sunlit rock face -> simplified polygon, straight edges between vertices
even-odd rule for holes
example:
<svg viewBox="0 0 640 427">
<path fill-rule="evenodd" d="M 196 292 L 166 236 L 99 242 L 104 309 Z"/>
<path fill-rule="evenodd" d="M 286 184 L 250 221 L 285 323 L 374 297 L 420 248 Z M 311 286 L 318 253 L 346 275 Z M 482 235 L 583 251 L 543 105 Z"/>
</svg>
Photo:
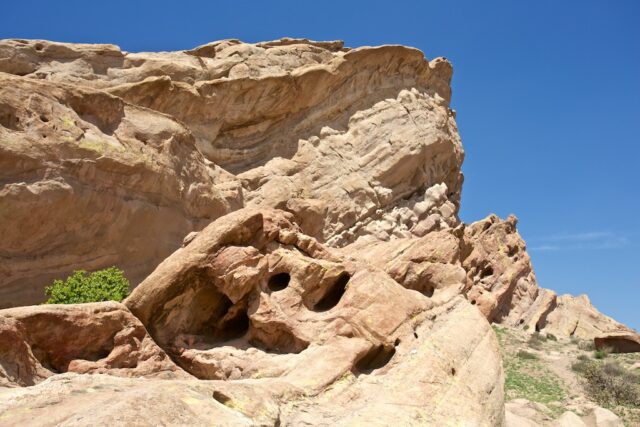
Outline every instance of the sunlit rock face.
<svg viewBox="0 0 640 427">
<path fill-rule="evenodd" d="M 295 39 L 249 45 L 235 40 L 217 42 L 185 52 L 151 53 L 127 53 L 112 45 L 65 44 L 42 41 L 6 40 L 0 42 L 0 172 L 3 184 L 0 199 L 0 307 L 42 302 L 42 287 L 76 268 L 95 269 L 117 264 L 136 285 L 179 245 L 185 235 L 242 206 L 279 207 L 294 213 L 305 233 L 331 245 L 342 246 L 362 235 L 373 234 L 383 238 L 453 224 L 459 201 L 463 153 L 453 115 L 449 108 L 451 65 L 441 58 L 428 62 L 418 50 L 401 46 L 349 49 L 340 42 L 313 42 Z"/>
<path fill-rule="evenodd" d="M 113 265 L 123 269 L 132 283 L 132 293 L 123 303 L 105 302 L 64 306 L 43 305 L 0 310 L 0 425 L 93 425 L 105 423 L 164 425 L 504 425 L 505 419 L 502 368 L 496 339 L 489 322 L 583 338 L 602 336 L 628 350 L 637 341 L 635 333 L 598 312 L 583 298 L 563 297 L 539 287 L 514 215 L 502 220 L 494 215 L 468 225 L 458 220 L 464 154 L 450 103 L 452 67 L 443 57 L 428 61 L 417 49 L 400 46 L 348 48 L 338 41 L 316 42 L 301 38 L 251 44 L 228 39 L 181 52 L 127 53 L 112 45 L 67 44 L 32 40 L 0 40 L 0 309 L 43 302 L 43 287 L 77 269 L 93 270 Z"/>
</svg>

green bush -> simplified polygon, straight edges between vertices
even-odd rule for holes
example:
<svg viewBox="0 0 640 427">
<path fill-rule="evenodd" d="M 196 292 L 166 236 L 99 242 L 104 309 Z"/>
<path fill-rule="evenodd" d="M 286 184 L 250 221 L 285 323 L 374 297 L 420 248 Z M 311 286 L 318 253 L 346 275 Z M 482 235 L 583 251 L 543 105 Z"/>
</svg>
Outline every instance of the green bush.
<svg viewBox="0 0 640 427">
<path fill-rule="evenodd" d="M 546 336 L 546 338 L 553 341 L 557 341 L 557 337 L 554 335 L 550 333 L 547 333 Z"/>
<path fill-rule="evenodd" d="M 597 359 L 603 359 L 607 357 L 608 355 L 608 351 L 607 353 L 606 349 L 599 349 L 594 352 L 594 357 Z"/>
<path fill-rule="evenodd" d="M 54 304 L 67 304 L 82 303 L 104 301 L 121 301 L 129 294 L 129 282 L 124 276 L 123 271 L 113 267 L 89 273 L 83 270 L 77 270 L 64 281 L 58 279 L 54 281 L 53 285 L 45 288 L 45 293 L 49 298 L 45 303 Z"/>
</svg>

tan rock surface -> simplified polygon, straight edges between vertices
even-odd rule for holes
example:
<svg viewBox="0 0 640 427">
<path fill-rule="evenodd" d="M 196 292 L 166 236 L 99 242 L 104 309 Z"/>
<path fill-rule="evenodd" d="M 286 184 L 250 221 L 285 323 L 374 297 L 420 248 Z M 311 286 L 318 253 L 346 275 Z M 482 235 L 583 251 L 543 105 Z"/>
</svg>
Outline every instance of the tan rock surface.
<svg viewBox="0 0 640 427">
<path fill-rule="evenodd" d="M 53 375 L 66 372 L 87 373 L 108 373 L 112 375 L 143 377 L 150 376 L 168 378 L 190 378 L 187 374 L 175 365 L 162 349 L 157 346 L 138 319 L 134 317 L 124 305 L 112 302 L 86 304 L 34 306 L 0 310 L 0 386 L 31 386 Z"/>
<path fill-rule="evenodd" d="M 43 286 L 77 268 L 95 269 L 115 264 L 124 269 L 135 285 L 176 248 L 187 233 L 242 205 L 285 208 L 294 213 L 306 233 L 334 245 L 344 245 L 361 235 L 374 234 L 384 238 L 418 228 L 422 232 L 455 222 L 462 180 L 460 170 L 463 154 L 452 111 L 449 110 L 451 67 L 443 58 L 427 62 L 420 51 L 400 46 L 347 49 L 340 43 L 288 39 L 250 45 L 233 40 L 212 43 L 187 52 L 126 53 L 111 45 L 84 45 L 22 40 L 0 40 L 0 103 L 3 109 L 0 122 L 0 161 L 3 183 L 0 193 L 0 231 L 7 237 L 0 248 L 0 307 L 41 302 Z"/>
<path fill-rule="evenodd" d="M 594 338 L 594 342 L 597 349 L 604 349 L 611 352 L 618 353 L 625 353 L 640 352 L 640 334 L 630 331 L 622 331 L 618 332 L 611 332 Z"/>
<path fill-rule="evenodd" d="M 557 298 L 556 308 L 548 315 L 546 324 L 545 331 L 564 336 L 573 336 L 585 339 L 591 339 L 609 332 L 632 332 L 631 329 L 598 311 L 591 303 L 587 295 L 581 295 L 576 297 L 569 295 L 564 295 Z"/>
<path fill-rule="evenodd" d="M 389 423 L 401 419 L 410 424 L 425 420 L 455 418 L 465 422 L 499 422 L 501 418 L 501 371 L 492 355 L 496 344 L 485 320 L 473 326 L 464 319 L 469 316 L 481 319 L 476 309 L 459 297 L 441 304 L 402 287 L 383 272 L 368 265 L 335 254 L 298 230 L 292 222 L 294 215 L 278 211 L 258 211 L 245 209 L 225 216 L 204 229 L 190 243 L 163 262 L 124 302 L 147 326 L 152 334 L 185 370 L 203 379 L 276 379 L 316 397 L 285 418 L 290 426 L 325 420 L 327 424 Z M 453 416 L 454 402 L 464 403 L 466 409 Z M 390 412 L 385 405 L 406 407 L 401 414 Z M 447 338 L 454 330 L 459 338 L 455 343 Z M 407 397 L 411 390 L 422 397 Z M 430 370 L 421 370 L 418 366 L 431 366 Z M 429 348 L 438 348 L 433 355 Z"/>
<path fill-rule="evenodd" d="M 506 403 L 505 427 L 541 427 L 545 426 L 552 427 L 624 427 L 624 424 L 619 417 L 609 410 L 604 408 L 595 406 L 588 410 L 584 415 L 580 416 L 571 411 L 566 411 L 555 420 L 550 411 L 545 405 L 539 403 L 531 402 L 525 399 L 515 399 Z"/>
<path fill-rule="evenodd" d="M 44 286 L 78 268 L 90 270 L 115 265 L 125 270 L 135 289 L 124 305 L 109 303 L 62 307 L 39 306 L 0 311 L 0 385 L 34 385 L 0 391 L 0 424 L 85 425 L 124 423 L 218 425 L 501 425 L 505 422 L 536 422 L 517 410 L 504 411 L 502 369 L 495 336 L 487 322 L 586 338 L 622 329 L 580 298 L 560 297 L 538 285 L 514 216 L 502 220 L 494 215 L 466 226 L 458 219 L 464 155 L 450 102 L 451 65 L 440 57 L 428 62 L 418 50 L 401 46 L 347 48 L 339 41 L 317 42 L 299 38 L 252 44 L 226 39 L 181 52 L 127 53 L 112 45 L 87 45 L 21 40 L 0 40 L 0 233 L 0 308 L 42 301 Z M 183 380 L 116 378 L 112 375 L 192 378 Z M 88 402 L 99 402 L 101 410 L 91 413 Z M 87 376 L 64 372 L 114 374 Z"/>
<path fill-rule="evenodd" d="M 174 250 L 186 233 L 237 206 L 242 192 L 236 184 L 226 185 L 223 171 L 207 164 L 195 147 L 193 138 L 186 128 L 169 117 L 127 104 L 120 99 L 100 91 L 0 73 L 0 223 L 3 240 L 0 246 L 0 308 L 42 301 L 44 286 L 78 268 L 89 270 L 118 264 L 135 284 Z"/>
<path fill-rule="evenodd" d="M 358 241 L 358 251 L 375 242 L 407 239 L 407 246 L 422 245 L 413 239 L 460 226 L 457 217 L 462 179 L 460 171 L 463 155 L 453 112 L 449 109 L 451 66 L 445 59 L 426 61 L 419 51 L 401 46 L 346 48 L 339 42 L 315 42 L 303 39 L 287 39 L 250 45 L 236 40 L 217 41 L 185 52 L 127 53 L 112 45 L 85 45 L 23 40 L 0 40 L 0 99 L 3 111 L 0 122 L 0 162 L 4 184 L 0 193 L 0 229 L 6 237 L 0 249 L 0 308 L 41 301 L 43 286 L 79 267 L 90 270 L 112 265 L 123 268 L 135 286 L 193 230 L 199 230 L 215 218 L 243 206 L 287 209 L 306 234 L 332 246 L 342 247 Z M 553 292 L 538 288 L 525 245 L 516 230 L 515 216 L 503 221 L 494 216 L 467 226 L 455 262 L 411 261 L 411 271 L 396 271 L 391 275 L 408 274 L 406 287 L 429 292 L 428 275 L 448 289 L 447 298 L 462 291 L 491 321 L 542 330 L 552 318 L 556 332 L 582 316 L 574 310 L 551 316 L 558 303 Z M 581 330 L 612 330 L 586 326 Z M 405 243 L 390 243 L 399 251 Z M 461 267 L 468 279 L 460 280 Z"/>
<path fill-rule="evenodd" d="M 250 425 L 391 425 L 440 425 L 445 422 L 476 425 L 500 425 L 503 421 L 503 379 L 496 338 L 483 316 L 460 295 L 440 304 L 415 291 L 404 288 L 379 269 L 335 253 L 299 231 L 292 214 L 281 211 L 243 209 L 216 220 L 165 261 L 124 302 L 145 323 L 152 336 L 182 368 L 201 379 L 217 381 L 172 381 L 167 387 L 155 380 L 131 382 L 97 377 L 89 382 L 85 377 L 62 376 L 41 383 L 30 392 L 17 391 L 0 394 L 1 422 L 17 423 L 27 414 L 37 424 L 66 422 L 70 425 L 84 425 L 109 418 L 109 414 L 124 422 L 146 413 L 125 403 L 116 406 L 126 395 L 140 395 L 142 400 L 155 400 L 179 408 L 170 412 L 163 409 L 148 417 L 142 425 L 183 423 L 205 424 L 214 418 L 224 425 L 244 422 Z M 114 302 L 66 307 L 42 306 L 41 310 L 70 313 L 87 312 L 106 306 L 121 307 Z M 107 403 L 94 418 L 83 412 L 88 398 Z M 51 347 L 74 344 L 58 334 L 50 335 Z M 20 318 L 14 313 L 36 311 L 31 307 L 3 311 L 8 318 Z M 185 404 L 203 405 L 197 415 L 182 412 Z M 39 325 L 24 325 L 25 332 L 45 330 Z M 98 390 L 90 395 L 76 391 L 83 386 Z M 103 372 L 112 373 L 116 366 L 109 366 Z M 99 314 L 92 320 L 101 325 Z M 52 400 L 52 394 L 65 398 Z M 60 328 L 70 328 L 60 321 Z"/>
</svg>

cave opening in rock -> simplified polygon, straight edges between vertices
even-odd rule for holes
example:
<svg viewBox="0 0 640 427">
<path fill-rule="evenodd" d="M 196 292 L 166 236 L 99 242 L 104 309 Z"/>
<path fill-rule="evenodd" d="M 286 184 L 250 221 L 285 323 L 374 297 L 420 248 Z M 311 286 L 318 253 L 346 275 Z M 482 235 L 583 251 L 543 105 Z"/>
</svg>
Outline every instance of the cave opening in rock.
<svg viewBox="0 0 640 427">
<path fill-rule="evenodd" d="M 355 363 L 355 370 L 359 373 L 369 374 L 374 370 L 379 369 L 387 365 L 396 352 L 395 347 L 394 347 L 381 344 L 372 348 L 362 357 Z"/>
<path fill-rule="evenodd" d="M 421 292 L 424 295 L 429 298 L 433 297 L 435 291 L 435 287 L 431 284 L 427 284 L 429 285 L 424 286 Z"/>
<path fill-rule="evenodd" d="M 323 297 L 315 304 L 314 309 L 316 311 L 327 311 L 331 309 L 337 305 L 342 297 L 346 290 L 346 287 L 351 277 L 350 273 L 344 272 L 339 275 L 337 279 L 329 288 Z"/>
<path fill-rule="evenodd" d="M 271 276 L 268 281 L 268 288 L 273 292 L 284 290 L 289 284 L 291 278 L 289 273 L 285 272 L 281 272 L 283 273 L 278 273 Z"/>
<path fill-rule="evenodd" d="M 243 337 L 248 332 L 250 323 L 247 313 L 243 310 L 239 310 L 239 311 L 223 321 L 219 327 L 219 331 L 218 335 L 221 340 L 228 341 Z"/>
<path fill-rule="evenodd" d="M 483 279 L 487 277 L 492 276 L 494 273 L 493 267 L 489 265 L 483 269 L 480 275 L 480 279 Z"/>
</svg>

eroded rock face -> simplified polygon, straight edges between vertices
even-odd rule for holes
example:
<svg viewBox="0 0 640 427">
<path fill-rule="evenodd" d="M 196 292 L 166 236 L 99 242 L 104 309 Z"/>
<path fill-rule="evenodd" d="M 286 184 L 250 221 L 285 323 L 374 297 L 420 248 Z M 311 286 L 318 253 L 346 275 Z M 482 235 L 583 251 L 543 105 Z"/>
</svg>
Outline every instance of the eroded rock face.
<svg viewBox="0 0 640 427">
<path fill-rule="evenodd" d="M 0 246 L 0 307 L 41 302 L 43 286 L 79 267 L 89 270 L 117 264 L 136 285 L 166 256 L 178 247 L 182 237 L 224 214 L 244 206 L 283 208 L 293 213 L 305 233 L 331 245 L 342 246 L 371 233 L 382 239 L 419 234 L 455 224 L 462 180 L 460 170 L 463 154 L 453 112 L 449 109 L 451 66 L 445 59 L 426 60 L 421 52 L 401 46 L 349 49 L 340 43 L 289 39 L 252 45 L 233 40 L 212 43 L 186 52 L 126 53 L 111 45 L 87 45 L 18 40 L 0 40 L 0 141 L 3 187 L 0 191 L 0 231 L 7 237 Z"/>
<path fill-rule="evenodd" d="M 136 287 L 124 304 L 106 303 L 59 307 L 41 306 L 0 311 L 0 385 L 34 387 L 0 391 L 0 423 L 76 424 L 149 420 L 149 424 L 264 425 L 504 425 L 503 376 L 496 339 L 488 322 L 587 337 L 621 328 L 589 306 L 539 287 L 514 216 L 502 220 L 494 215 L 467 226 L 458 220 L 463 152 L 450 102 L 451 65 L 443 59 L 426 60 L 420 51 L 400 46 L 345 48 L 342 43 L 286 39 L 253 44 L 228 39 L 181 52 L 127 53 L 112 45 L 86 45 L 20 40 L 0 40 L 0 233 L 0 307 L 40 302 L 44 286 L 78 268 L 92 270 L 112 265 L 123 268 Z M 99 414 L 85 411 L 87 401 L 100 404 Z M 134 395 L 140 404 L 125 402 Z"/>
<path fill-rule="evenodd" d="M 227 185 L 224 172 L 208 164 L 195 147 L 193 137 L 185 127 L 169 117 L 125 103 L 121 99 L 96 90 L 0 73 L 0 178 L 0 228 L 3 238 L 0 248 L 0 308 L 43 301 L 43 286 L 79 267 L 90 270 L 111 265 L 119 265 L 134 283 L 142 279 L 162 259 L 170 254 L 185 234 L 239 205 L 242 190 L 234 184 Z"/>
<path fill-rule="evenodd" d="M 286 390 L 301 389 L 310 398 L 303 403 L 281 407 L 280 420 L 288 425 L 311 423 L 348 425 L 377 422 L 384 424 L 400 420 L 412 423 L 427 420 L 456 418 L 462 422 L 498 424 L 502 421 L 501 369 L 494 353 L 496 344 L 487 323 L 471 305 L 459 297 L 440 302 L 404 288 L 382 271 L 351 257 L 341 256 L 301 233 L 293 221 L 294 215 L 280 211 L 246 209 L 225 216 L 204 229 L 193 240 L 162 263 L 124 302 L 147 326 L 154 337 L 185 370 L 202 379 L 256 379 L 265 383 L 273 382 Z M 384 405 L 401 405 L 407 402 L 409 390 L 415 390 L 412 407 L 392 415 Z M 466 407 L 457 416 L 451 415 L 456 401 Z M 447 338 L 452 332 L 461 338 L 455 342 Z M 467 316 L 475 317 L 476 324 L 462 320 Z M 232 387 L 225 399 L 234 399 Z M 429 348 L 439 348 L 435 355 Z"/>
<path fill-rule="evenodd" d="M 65 372 L 86 373 L 108 373 L 112 375 L 134 377 L 189 378 L 189 375 L 176 366 L 148 335 L 144 326 L 121 304 L 113 302 L 87 304 L 35 306 L 0 310 L 0 386 L 30 386 L 54 375 Z"/>
</svg>

